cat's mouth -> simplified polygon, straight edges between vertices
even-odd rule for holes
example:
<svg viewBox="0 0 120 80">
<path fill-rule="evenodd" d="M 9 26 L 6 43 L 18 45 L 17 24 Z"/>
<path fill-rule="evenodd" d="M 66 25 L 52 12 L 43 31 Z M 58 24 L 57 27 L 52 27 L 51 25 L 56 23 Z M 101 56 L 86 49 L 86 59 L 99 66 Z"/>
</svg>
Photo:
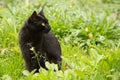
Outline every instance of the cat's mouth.
<svg viewBox="0 0 120 80">
<path fill-rule="evenodd" d="M 47 33 L 52 29 L 48 28 L 44 28 L 43 31 L 45 33 Z"/>
</svg>

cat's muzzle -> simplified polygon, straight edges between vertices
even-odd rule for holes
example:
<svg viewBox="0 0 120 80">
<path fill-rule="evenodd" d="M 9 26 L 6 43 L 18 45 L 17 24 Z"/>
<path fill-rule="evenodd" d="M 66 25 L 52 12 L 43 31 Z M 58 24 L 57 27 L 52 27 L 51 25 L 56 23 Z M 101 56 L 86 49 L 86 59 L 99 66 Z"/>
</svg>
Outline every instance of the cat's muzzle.
<svg viewBox="0 0 120 80">
<path fill-rule="evenodd" d="M 47 33 L 52 29 L 50 28 L 46 28 L 46 29 L 42 31 L 46 33 Z"/>
</svg>

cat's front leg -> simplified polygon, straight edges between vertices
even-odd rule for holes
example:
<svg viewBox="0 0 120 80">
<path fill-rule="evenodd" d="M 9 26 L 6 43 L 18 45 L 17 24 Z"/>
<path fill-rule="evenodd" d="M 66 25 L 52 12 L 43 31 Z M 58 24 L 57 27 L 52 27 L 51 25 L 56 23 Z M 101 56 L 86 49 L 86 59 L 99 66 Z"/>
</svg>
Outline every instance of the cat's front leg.
<svg viewBox="0 0 120 80">
<path fill-rule="evenodd" d="M 31 44 L 28 43 L 23 45 L 22 44 L 21 49 L 22 53 L 25 63 L 27 70 L 31 72 L 32 71 L 35 69 L 39 70 L 38 69 L 40 68 L 35 57 L 35 55 L 31 49 L 33 47 L 29 45 Z"/>
<path fill-rule="evenodd" d="M 37 54 L 38 52 L 38 56 L 39 62 L 37 62 L 41 65 L 40 66 L 47 70 L 49 69 L 45 66 L 45 62 L 48 61 L 47 56 L 46 58 L 46 53 L 42 51 L 38 50 Z"/>
</svg>

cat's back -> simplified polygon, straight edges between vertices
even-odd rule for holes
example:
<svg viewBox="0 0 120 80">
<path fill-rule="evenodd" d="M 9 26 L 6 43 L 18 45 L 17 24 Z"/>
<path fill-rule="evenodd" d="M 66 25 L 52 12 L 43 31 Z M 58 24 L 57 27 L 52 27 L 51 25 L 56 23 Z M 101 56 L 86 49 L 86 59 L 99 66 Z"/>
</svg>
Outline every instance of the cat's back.
<svg viewBox="0 0 120 80">
<path fill-rule="evenodd" d="M 48 32 L 47 34 L 44 34 L 44 41 L 43 45 L 45 50 L 49 52 L 47 53 L 53 53 L 54 52 L 58 54 L 61 54 L 61 49 L 60 44 L 56 37 L 55 36 L 52 32 Z"/>
<path fill-rule="evenodd" d="M 57 39 L 53 33 L 51 32 L 49 32 L 45 34 L 44 35 L 45 40 L 49 40 L 52 39 L 52 41 Z"/>
</svg>

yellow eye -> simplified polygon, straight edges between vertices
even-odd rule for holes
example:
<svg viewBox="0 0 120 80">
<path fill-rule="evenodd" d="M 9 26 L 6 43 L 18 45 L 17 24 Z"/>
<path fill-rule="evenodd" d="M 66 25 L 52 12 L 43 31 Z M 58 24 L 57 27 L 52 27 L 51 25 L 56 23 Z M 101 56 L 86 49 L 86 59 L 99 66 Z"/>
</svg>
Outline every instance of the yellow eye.
<svg viewBox="0 0 120 80">
<path fill-rule="evenodd" d="M 42 26 L 45 26 L 45 23 L 42 23 Z"/>
</svg>

